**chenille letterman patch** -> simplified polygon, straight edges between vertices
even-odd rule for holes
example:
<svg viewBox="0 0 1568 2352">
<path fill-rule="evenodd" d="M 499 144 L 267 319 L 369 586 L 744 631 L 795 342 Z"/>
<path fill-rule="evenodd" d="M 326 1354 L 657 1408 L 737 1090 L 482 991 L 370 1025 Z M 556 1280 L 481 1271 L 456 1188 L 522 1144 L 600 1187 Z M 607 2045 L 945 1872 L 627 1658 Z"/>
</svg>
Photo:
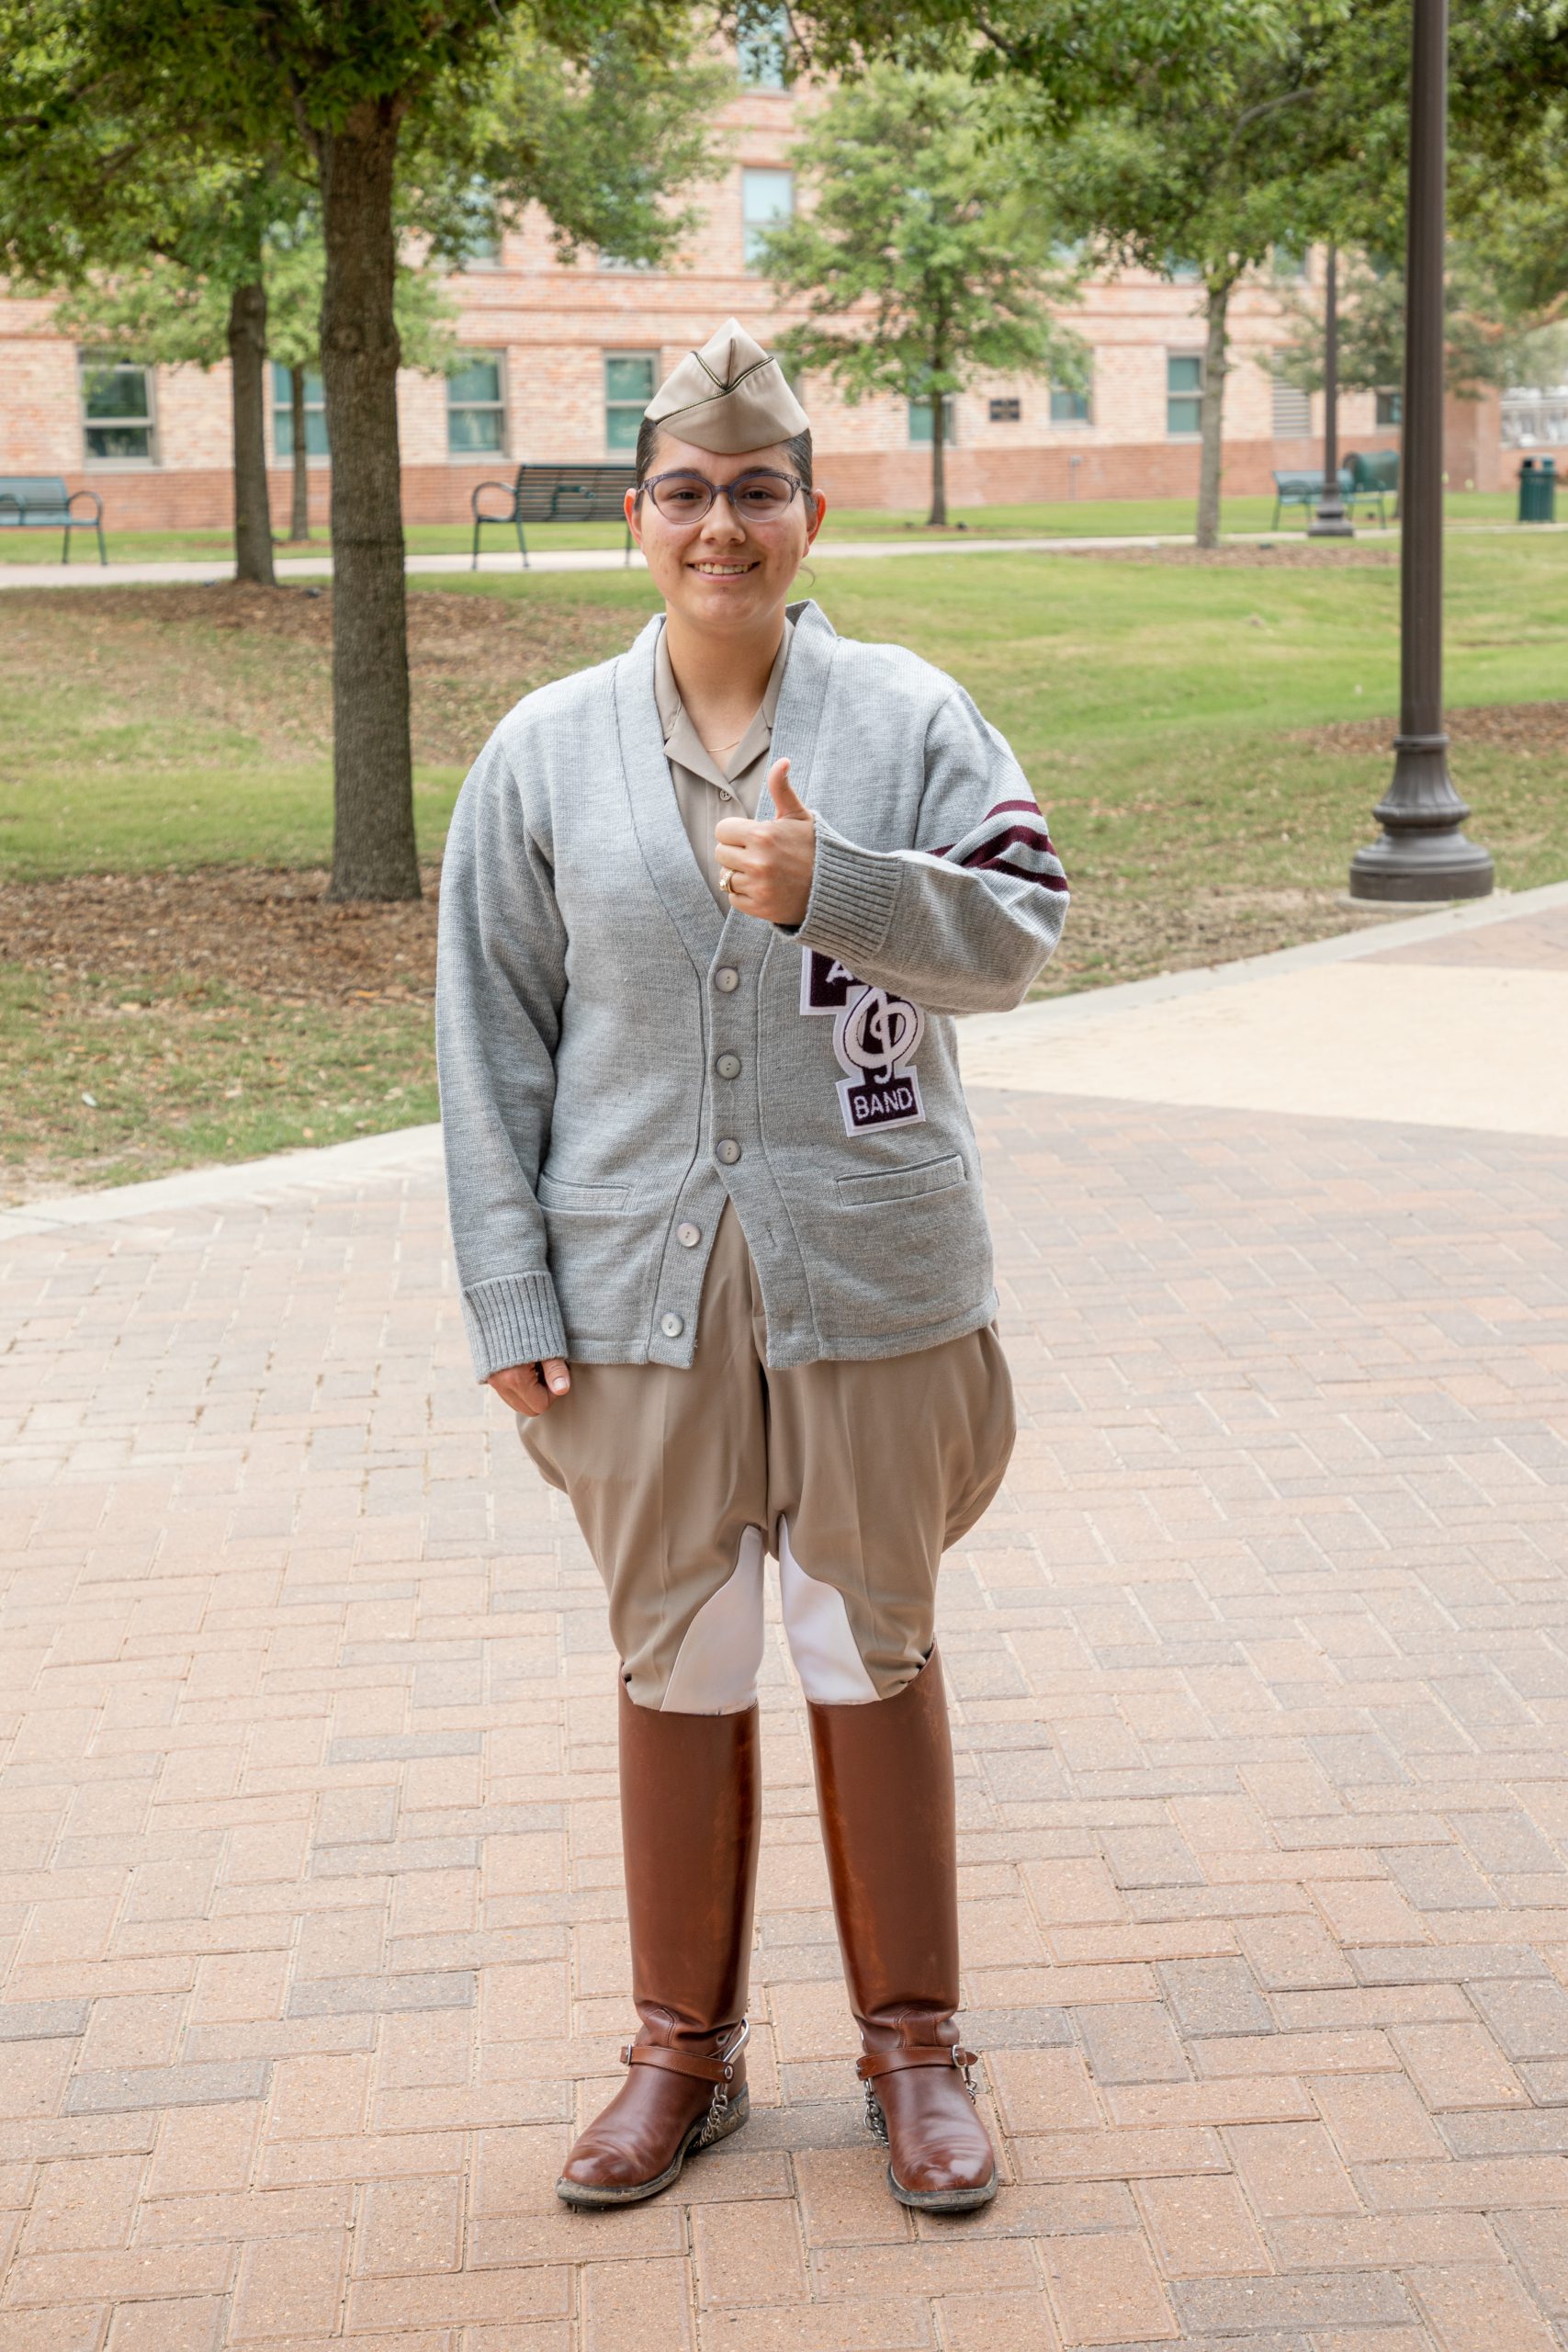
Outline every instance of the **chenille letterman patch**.
<svg viewBox="0 0 1568 2352">
<path fill-rule="evenodd" d="M 926 1027 L 924 1012 L 909 1001 L 860 981 L 837 960 L 809 949 L 803 957 L 800 1009 L 803 1013 L 832 1016 L 834 1053 L 847 1075 L 837 1087 L 846 1134 L 852 1136 L 924 1121 L 925 1115 L 914 1059 Z"/>
</svg>

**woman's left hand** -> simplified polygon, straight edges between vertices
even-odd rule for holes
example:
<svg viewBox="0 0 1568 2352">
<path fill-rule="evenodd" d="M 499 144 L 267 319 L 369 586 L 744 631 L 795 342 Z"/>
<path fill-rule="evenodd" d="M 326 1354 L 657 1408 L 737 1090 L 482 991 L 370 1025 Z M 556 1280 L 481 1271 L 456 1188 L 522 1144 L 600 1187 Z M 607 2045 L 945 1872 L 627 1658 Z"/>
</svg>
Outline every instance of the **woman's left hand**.
<svg viewBox="0 0 1568 2352">
<path fill-rule="evenodd" d="M 790 761 L 781 758 L 771 769 L 766 785 L 777 814 L 771 821 L 726 817 L 716 828 L 716 856 L 720 869 L 730 876 L 728 894 L 739 910 L 757 919 L 790 927 L 797 926 L 805 917 L 811 889 L 815 858 L 815 832 L 813 813 L 797 798 L 788 782 Z"/>
</svg>

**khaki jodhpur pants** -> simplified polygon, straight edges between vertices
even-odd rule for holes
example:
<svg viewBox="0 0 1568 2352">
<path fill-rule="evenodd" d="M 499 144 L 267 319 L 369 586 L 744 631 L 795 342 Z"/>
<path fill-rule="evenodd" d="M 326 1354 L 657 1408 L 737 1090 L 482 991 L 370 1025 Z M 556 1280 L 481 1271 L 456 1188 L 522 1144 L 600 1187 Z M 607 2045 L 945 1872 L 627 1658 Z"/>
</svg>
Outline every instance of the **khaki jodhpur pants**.
<svg viewBox="0 0 1568 2352">
<path fill-rule="evenodd" d="M 908 1356 L 768 1369 L 761 1295 L 737 1216 L 726 1205 L 705 1274 L 694 1366 L 573 1364 L 571 1393 L 537 1419 L 517 1416 L 522 1442 L 548 1483 L 567 1493 L 608 1592 L 611 1628 L 631 1701 L 649 1709 L 703 1715 L 740 1712 L 754 1703 L 763 1647 L 763 1554 L 778 1557 L 784 1632 L 807 1699 L 829 1706 L 892 1698 L 919 1673 L 932 1646 L 939 1555 L 977 1521 L 999 1488 L 1015 1437 L 1010 1376 L 994 1326 Z"/>
</svg>

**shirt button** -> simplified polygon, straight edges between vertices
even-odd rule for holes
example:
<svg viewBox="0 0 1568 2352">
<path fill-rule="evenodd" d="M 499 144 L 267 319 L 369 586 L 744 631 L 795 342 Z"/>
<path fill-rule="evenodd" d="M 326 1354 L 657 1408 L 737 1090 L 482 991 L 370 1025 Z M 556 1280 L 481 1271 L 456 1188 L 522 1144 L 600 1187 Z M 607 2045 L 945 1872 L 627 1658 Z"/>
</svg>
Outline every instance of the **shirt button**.
<svg viewBox="0 0 1568 2352">
<path fill-rule="evenodd" d="M 684 1329 L 683 1318 L 675 1313 L 667 1313 L 661 1319 L 661 1331 L 666 1338 L 672 1340 L 678 1339 L 682 1333 Z"/>
<path fill-rule="evenodd" d="M 733 1080 L 740 1074 L 741 1065 L 739 1057 L 734 1054 L 726 1052 L 718 1057 L 716 1066 L 718 1074 L 728 1080 Z"/>
<path fill-rule="evenodd" d="M 714 976 L 716 987 L 723 993 L 731 993 L 738 988 L 739 979 L 739 972 L 733 967 L 725 967 L 718 969 Z"/>
<path fill-rule="evenodd" d="M 692 1249 L 697 1246 L 701 1238 L 701 1229 L 694 1223 L 686 1222 L 677 1227 L 677 1238 L 682 1246 L 687 1249 Z"/>
<path fill-rule="evenodd" d="M 726 1138 L 719 1141 L 716 1148 L 716 1156 L 719 1161 L 727 1165 L 733 1165 L 741 1159 L 741 1147 L 735 1139 Z"/>
</svg>

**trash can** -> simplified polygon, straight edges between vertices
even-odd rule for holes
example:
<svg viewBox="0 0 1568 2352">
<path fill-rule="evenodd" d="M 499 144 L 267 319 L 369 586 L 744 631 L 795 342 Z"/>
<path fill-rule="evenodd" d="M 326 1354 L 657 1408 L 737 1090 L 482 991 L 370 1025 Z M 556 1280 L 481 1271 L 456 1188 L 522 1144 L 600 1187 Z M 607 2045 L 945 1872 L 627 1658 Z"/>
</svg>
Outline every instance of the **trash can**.
<svg viewBox="0 0 1568 2352">
<path fill-rule="evenodd" d="M 1555 519 L 1555 496 L 1556 476 L 1555 459 L 1550 456 L 1539 460 L 1529 457 L 1522 460 L 1519 472 L 1517 518 L 1519 523 L 1553 523 Z"/>
</svg>

